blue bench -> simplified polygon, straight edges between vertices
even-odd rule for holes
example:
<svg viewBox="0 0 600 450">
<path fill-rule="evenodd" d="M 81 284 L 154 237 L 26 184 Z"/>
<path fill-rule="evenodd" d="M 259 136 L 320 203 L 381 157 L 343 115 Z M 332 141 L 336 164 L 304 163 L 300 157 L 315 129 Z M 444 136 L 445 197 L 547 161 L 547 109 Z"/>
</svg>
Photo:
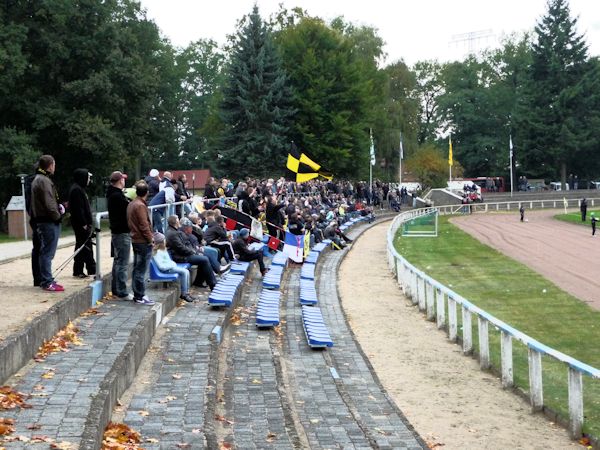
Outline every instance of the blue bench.
<svg viewBox="0 0 600 450">
<path fill-rule="evenodd" d="M 256 316 L 256 326 L 262 328 L 278 326 L 280 322 L 279 309 L 281 292 L 263 289 L 257 305 Z"/>
<path fill-rule="evenodd" d="M 288 262 L 288 258 L 287 255 L 282 252 L 278 251 L 273 257 L 271 262 L 271 266 L 279 266 L 286 267 Z"/>
<path fill-rule="evenodd" d="M 236 260 L 231 263 L 230 272 L 232 274 L 245 275 L 249 268 L 250 264 L 249 262 L 245 262 L 237 260 Z"/>
<path fill-rule="evenodd" d="M 314 284 L 314 280 L 300 279 L 300 305 L 315 305 L 318 303 L 318 299 L 315 286 Z"/>
<path fill-rule="evenodd" d="M 208 304 L 214 307 L 231 306 L 239 288 L 245 277 L 241 275 L 229 273 L 229 274 L 220 280 L 215 286 L 208 298 Z"/>
<path fill-rule="evenodd" d="M 308 345 L 312 348 L 320 348 L 333 347 L 333 342 L 325 324 L 319 308 L 308 306 L 302 306 L 302 315 L 303 325 L 307 339 Z"/>
<path fill-rule="evenodd" d="M 305 263 L 316 264 L 318 260 L 320 253 L 320 252 L 312 250 L 309 254 L 304 261 Z"/>
<path fill-rule="evenodd" d="M 263 287 L 269 289 L 279 289 L 284 268 L 283 266 L 277 266 L 271 265 L 268 272 L 264 275 L 263 280 Z"/>
<path fill-rule="evenodd" d="M 151 258 L 149 268 L 149 274 L 148 281 L 150 282 L 161 283 L 165 284 L 179 280 L 179 274 L 173 273 L 162 272 L 158 267 L 153 259 Z M 188 263 L 178 263 L 177 266 L 183 268 L 188 269 L 192 266 Z"/>
<path fill-rule="evenodd" d="M 314 280 L 315 278 L 315 271 L 316 265 L 314 264 L 308 263 L 304 263 L 301 270 L 301 279 L 305 279 Z"/>
</svg>

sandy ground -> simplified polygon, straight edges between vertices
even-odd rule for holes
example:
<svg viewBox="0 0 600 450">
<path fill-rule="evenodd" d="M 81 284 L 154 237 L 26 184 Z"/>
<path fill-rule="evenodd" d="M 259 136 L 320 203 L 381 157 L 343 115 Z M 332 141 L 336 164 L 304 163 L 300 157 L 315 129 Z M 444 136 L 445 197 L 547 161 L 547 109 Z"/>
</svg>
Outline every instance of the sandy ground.
<svg viewBox="0 0 600 450">
<path fill-rule="evenodd" d="M 36 316 L 46 311 L 60 300 L 91 283 L 94 278 L 81 279 L 72 277 L 72 261 L 58 276 L 57 281 L 65 287 L 65 292 L 47 292 L 38 287 L 34 287 L 31 272 L 31 258 L 21 258 L 0 265 L 0 311 L 0 340 L 21 329 Z M 102 274 L 108 273 L 112 267 L 112 258 L 110 258 L 110 235 L 102 241 Z M 74 245 L 58 250 L 53 262 L 53 271 L 74 252 Z"/>
<path fill-rule="evenodd" d="M 588 217 L 588 228 L 552 219 L 554 215 L 562 213 L 557 210 L 543 210 L 541 211 L 526 211 L 525 216 L 528 222 L 520 222 L 518 213 L 501 213 L 479 214 L 454 218 L 451 222 L 479 240 L 516 260 L 525 264 L 567 292 L 587 303 L 593 308 L 600 309 L 600 299 L 597 294 L 600 289 L 600 280 L 598 276 L 598 255 L 600 251 L 600 231 L 595 236 L 591 236 L 591 227 Z"/>
<path fill-rule="evenodd" d="M 478 363 L 475 359 L 463 356 L 459 346 L 447 340 L 446 335 L 405 299 L 387 266 L 386 245 L 386 233 L 389 221 L 371 228 L 356 241 L 340 267 L 339 288 L 343 307 L 358 341 L 369 358 L 383 385 L 418 432 L 430 445 L 447 449 L 557 449 L 583 448 L 570 439 L 566 430 L 552 423 L 542 415 L 530 413 L 529 404 L 517 395 L 501 388 L 500 380 L 493 375 L 480 371 Z"/>
</svg>

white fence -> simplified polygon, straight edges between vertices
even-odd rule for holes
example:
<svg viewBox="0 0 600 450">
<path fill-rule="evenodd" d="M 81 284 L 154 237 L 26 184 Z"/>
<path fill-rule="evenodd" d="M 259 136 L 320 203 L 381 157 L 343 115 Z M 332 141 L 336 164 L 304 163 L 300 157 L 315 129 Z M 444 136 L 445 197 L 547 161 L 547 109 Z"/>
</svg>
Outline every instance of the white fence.
<svg viewBox="0 0 600 450">
<path fill-rule="evenodd" d="M 532 209 L 545 209 L 572 208 L 581 206 L 581 199 L 566 199 L 564 199 L 529 200 L 481 203 L 472 203 L 465 205 L 461 204 L 436 206 L 440 214 L 453 214 L 469 211 L 473 213 L 478 212 L 509 211 L 516 211 L 517 213 L 522 204 L 525 208 Z M 600 205 L 600 198 L 587 198 L 587 202 L 588 208 L 592 208 L 597 205 Z"/>
<path fill-rule="evenodd" d="M 388 231 L 387 241 L 388 263 L 403 291 L 421 311 L 425 311 L 428 320 L 436 321 L 438 329 L 446 328 L 450 340 L 457 341 L 458 335 L 457 309 L 460 305 L 462 320 L 462 345 L 464 354 L 471 354 L 473 350 L 472 321 L 476 317 L 479 342 L 479 359 L 481 370 L 491 368 L 489 330 L 490 324 L 500 330 L 500 354 L 502 387 L 513 387 L 513 358 L 512 343 L 513 339 L 522 342 L 528 350 L 529 394 L 532 411 L 540 411 L 544 406 L 542 355 L 546 355 L 565 364 L 568 371 L 568 394 L 569 430 L 573 438 L 581 437 L 584 418 L 583 389 L 583 375 L 598 379 L 600 378 L 599 370 L 545 345 L 514 328 L 481 309 L 446 286 L 440 283 L 412 265 L 395 250 L 394 241 L 398 230 L 403 222 L 428 213 L 431 207 L 399 214 L 393 221 Z M 452 208 L 457 209 L 457 205 L 447 206 L 446 214 L 451 213 Z M 517 204 L 521 202 L 502 202 Z M 496 204 L 476 206 L 491 206 Z M 593 206 L 593 199 L 589 204 Z"/>
</svg>

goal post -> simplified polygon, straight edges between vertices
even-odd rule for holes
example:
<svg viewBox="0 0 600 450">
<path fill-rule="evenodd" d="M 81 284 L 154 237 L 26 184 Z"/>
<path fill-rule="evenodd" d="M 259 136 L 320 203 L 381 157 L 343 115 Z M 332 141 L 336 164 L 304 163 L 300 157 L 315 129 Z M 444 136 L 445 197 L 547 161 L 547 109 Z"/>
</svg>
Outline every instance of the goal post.
<svg viewBox="0 0 600 450">
<path fill-rule="evenodd" d="M 431 208 L 412 218 L 403 223 L 401 233 L 402 237 L 438 237 L 438 219 L 439 213 L 437 208 Z"/>
</svg>

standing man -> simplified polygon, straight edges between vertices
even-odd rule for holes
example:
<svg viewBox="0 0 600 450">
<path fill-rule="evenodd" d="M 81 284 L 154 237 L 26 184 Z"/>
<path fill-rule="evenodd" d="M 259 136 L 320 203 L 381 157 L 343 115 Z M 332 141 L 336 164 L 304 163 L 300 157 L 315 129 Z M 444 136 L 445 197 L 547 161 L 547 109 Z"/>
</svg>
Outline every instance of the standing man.
<svg viewBox="0 0 600 450">
<path fill-rule="evenodd" d="M 581 218 L 582 222 L 585 222 L 586 220 L 587 208 L 587 202 L 586 198 L 583 198 L 580 205 Z"/>
<path fill-rule="evenodd" d="M 36 223 L 40 244 L 39 262 L 40 266 L 40 285 L 43 290 L 50 292 L 64 292 L 64 287 L 56 282 L 52 275 L 52 261 L 55 255 L 59 237 L 61 220 L 64 213 L 64 207 L 59 203 L 57 191 L 51 178 L 55 172 L 56 163 L 52 155 L 42 155 L 38 163 L 37 173 L 32 183 L 31 190 L 31 206 L 32 218 Z"/>
<path fill-rule="evenodd" d="M 132 275 L 132 285 L 135 302 L 144 305 L 155 305 L 154 301 L 150 299 L 145 295 L 146 281 L 146 276 L 152 255 L 153 234 L 148 212 L 146 200 L 148 193 L 148 186 L 145 181 L 141 180 L 135 184 L 136 192 L 137 197 L 127 206 L 127 220 L 130 231 L 133 248 L 134 258 L 134 263 Z"/>
<path fill-rule="evenodd" d="M 127 175 L 119 171 L 114 171 L 110 177 L 110 185 L 107 189 L 106 195 L 111 233 L 111 240 L 113 255 L 113 262 L 111 288 L 112 294 L 122 300 L 133 300 L 133 295 L 127 292 L 128 268 L 131 250 L 131 238 L 127 218 L 127 210 L 129 203 L 129 199 L 124 195 L 124 191 Z"/>
<path fill-rule="evenodd" d="M 41 279 L 39 259 L 39 253 L 41 245 L 40 239 L 37 230 L 37 226 L 33 217 L 31 206 L 31 202 L 32 182 L 37 174 L 38 166 L 38 162 L 35 162 L 33 169 L 33 173 L 25 177 L 25 181 L 24 185 L 25 189 L 25 195 L 26 211 L 30 218 L 29 223 L 32 230 L 32 241 L 31 264 L 33 280 L 33 284 L 35 287 L 39 287 L 41 283 Z"/>
<path fill-rule="evenodd" d="M 86 191 L 86 187 L 90 184 L 91 175 L 86 168 L 80 168 L 75 170 L 73 176 L 74 182 L 69 191 L 69 206 L 71 218 L 71 224 L 75 233 L 76 241 L 75 249 L 76 255 L 74 258 L 73 273 L 73 277 L 85 278 L 96 273 L 96 263 L 94 259 L 91 240 L 91 235 L 93 231 L 93 224 L 91 210 L 88 197 Z M 84 265 L 88 273 L 84 273 Z"/>
<path fill-rule="evenodd" d="M 524 218 L 525 210 L 524 205 L 521 205 L 519 209 L 520 217 L 520 221 L 523 222 L 524 222 Z"/>
<path fill-rule="evenodd" d="M 594 236 L 596 231 L 596 222 L 599 220 L 595 217 L 595 213 L 593 212 L 591 212 L 591 216 L 592 232 L 592 236 Z"/>
</svg>

